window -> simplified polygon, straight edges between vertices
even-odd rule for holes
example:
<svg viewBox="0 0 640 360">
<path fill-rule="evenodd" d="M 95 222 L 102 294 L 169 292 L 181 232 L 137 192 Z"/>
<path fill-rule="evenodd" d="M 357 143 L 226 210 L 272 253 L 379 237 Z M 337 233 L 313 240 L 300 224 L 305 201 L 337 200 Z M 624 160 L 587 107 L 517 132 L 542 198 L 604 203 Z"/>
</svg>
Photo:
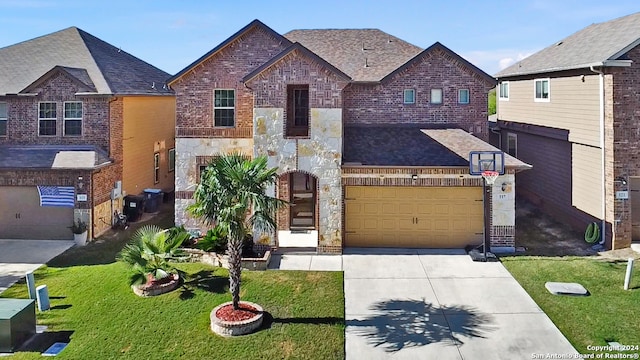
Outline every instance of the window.
<svg viewBox="0 0 640 360">
<path fill-rule="evenodd" d="M 235 90 L 214 90 L 214 126 L 219 127 L 234 127 L 235 125 L 234 119 L 235 115 Z"/>
<path fill-rule="evenodd" d="M 516 157 L 517 157 L 517 135 L 513 133 L 507 133 L 507 137 L 506 152 L 510 155 Z"/>
<path fill-rule="evenodd" d="M 38 117 L 39 121 L 39 136 L 56 136 L 57 119 L 56 102 L 39 102 L 39 113 Z"/>
<path fill-rule="evenodd" d="M 83 106 L 82 102 L 64 102 L 64 136 L 78 136 L 82 135 L 82 126 Z"/>
<path fill-rule="evenodd" d="M 5 102 L 0 102 L 0 136 L 6 136 L 7 134 L 7 117 L 8 119 L 7 103 Z"/>
<path fill-rule="evenodd" d="M 469 95 L 469 90 L 467 89 L 459 89 L 458 92 L 458 103 L 461 104 L 469 104 L 470 100 Z"/>
<path fill-rule="evenodd" d="M 549 101 L 549 79 L 536 79 L 534 82 L 535 92 L 535 96 L 534 100 L 540 102 L 545 102 Z"/>
<path fill-rule="evenodd" d="M 505 100 L 505 101 L 509 99 L 509 82 L 507 81 L 503 82 L 500 82 L 499 85 L 499 99 L 501 100 Z"/>
<path fill-rule="evenodd" d="M 287 123 L 286 136 L 309 136 L 309 85 L 287 85 Z"/>
<path fill-rule="evenodd" d="M 441 104 L 443 100 L 442 99 L 442 89 L 431 89 L 431 101 L 429 101 L 433 104 Z"/>
<path fill-rule="evenodd" d="M 175 148 L 173 148 L 168 150 L 168 157 L 169 161 L 168 168 L 169 170 L 167 171 L 171 172 L 175 170 Z"/>
<path fill-rule="evenodd" d="M 413 89 L 405 89 L 403 93 L 403 100 L 404 104 L 414 104 L 415 102 L 415 90 Z"/>
<path fill-rule="evenodd" d="M 154 156 L 154 184 L 156 184 L 159 182 L 159 178 L 160 172 L 159 173 L 160 165 L 160 155 L 159 153 L 155 153 Z"/>
</svg>

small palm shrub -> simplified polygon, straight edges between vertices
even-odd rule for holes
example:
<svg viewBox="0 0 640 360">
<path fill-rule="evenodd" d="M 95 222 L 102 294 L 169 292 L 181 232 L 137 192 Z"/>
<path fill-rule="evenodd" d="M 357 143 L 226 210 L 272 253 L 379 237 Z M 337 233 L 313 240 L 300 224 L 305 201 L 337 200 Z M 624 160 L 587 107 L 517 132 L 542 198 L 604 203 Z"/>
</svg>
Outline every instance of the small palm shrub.
<svg viewBox="0 0 640 360">
<path fill-rule="evenodd" d="M 226 251 L 228 242 L 227 235 L 223 228 L 217 225 L 212 228 L 213 229 L 208 230 L 204 237 L 198 240 L 196 244 L 196 247 L 201 250 L 210 252 L 223 253 Z"/>
<path fill-rule="evenodd" d="M 164 279 L 172 273 L 179 273 L 170 263 L 171 260 L 182 260 L 182 253 L 179 249 L 189 235 L 187 232 L 173 232 L 165 231 L 154 225 L 146 225 L 137 230 L 134 234 L 129 244 L 125 245 L 118 255 L 117 260 L 122 261 L 129 265 L 133 271 L 130 281 L 132 285 L 137 284 L 144 284 L 149 280 L 156 281 Z"/>
</svg>

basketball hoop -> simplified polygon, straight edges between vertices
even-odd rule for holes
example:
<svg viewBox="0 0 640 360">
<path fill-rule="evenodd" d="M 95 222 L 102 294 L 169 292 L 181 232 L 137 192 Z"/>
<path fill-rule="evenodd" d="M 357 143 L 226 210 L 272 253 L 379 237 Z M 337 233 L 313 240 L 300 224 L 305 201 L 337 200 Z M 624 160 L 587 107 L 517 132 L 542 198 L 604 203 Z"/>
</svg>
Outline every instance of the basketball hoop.
<svg viewBox="0 0 640 360">
<path fill-rule="evenodd" d="M 481 175 L 484 179 L 487 185 L 493 185 L 495 181 L 499 175 L 499 172 L 495 171 L 487 171 L 489 170 L 481 172 Z"/>
</svg>

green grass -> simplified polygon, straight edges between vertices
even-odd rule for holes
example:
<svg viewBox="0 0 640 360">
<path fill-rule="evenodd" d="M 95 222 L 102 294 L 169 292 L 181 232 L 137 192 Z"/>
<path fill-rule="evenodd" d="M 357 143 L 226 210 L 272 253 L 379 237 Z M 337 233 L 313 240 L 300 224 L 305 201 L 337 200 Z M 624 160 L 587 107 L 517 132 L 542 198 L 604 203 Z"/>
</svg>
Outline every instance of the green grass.
<svg viewBox="0 0 640 360">
<path fill-rule="evenodd" d="M 230 300 L 226 270 L 199 264 L 180 264 L 179 268 L 189 274 L 184 286 L 173 292 L 152 298 L 141 298 L 133 294 L 128 284 L 128 271 L 122 262 L 96 265 L 56 267 L 43 267 L 35 273 L 37 285 L 47 284 L 51 298 L 52 310 L 37 314 L 37 324 L 47 326 L 52 335 L 71 332 L 70 344 L 57 358 L 64 359 L 274 359 L 344 359 L 344 301 L 342 272 L 314 272 L 278 271 L 256 272 L 244 271 L 241 293 L 242 299 L 260 304 L 267 311 L 266 326 L 257 333 L 235 338 L 223 338 L 211 333 L 209 315 L 211 310 L 220 303 Z M 26 286 L 20 283 L 5 291 L 1 297 L 27 298 Z M 38 352 L 19 352 L 10 359 L 41 359 Z"/>
<path fill-rule="evenodd" d="M 626 345 L 640 345 L 640 277 L 637 266 L 631 284 L 632 290 L 625 291 L 623 287 L 627 261 L 611 262 L 581 257 L 540 257 L 516 256 L 501 258 L 505 266 L 545 312 L 580 353 L 594 353 L 586 348 L 590 345 L 605 345 L 609 342 L 614 341 Z M 544 286 L 547 281 L 560 282 L 574 282 L 582 284 L 591 294 L 586 297 L 560 296 L 549 293 Z"/>
</svg>

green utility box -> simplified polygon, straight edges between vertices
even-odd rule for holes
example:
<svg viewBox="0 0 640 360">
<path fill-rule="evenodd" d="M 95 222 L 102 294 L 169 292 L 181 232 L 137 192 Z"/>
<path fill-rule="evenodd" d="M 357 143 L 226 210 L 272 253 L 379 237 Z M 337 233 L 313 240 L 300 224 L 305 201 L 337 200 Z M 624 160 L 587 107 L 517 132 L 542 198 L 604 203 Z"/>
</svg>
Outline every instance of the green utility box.
<svg viewBox="0 0 640 360">
<path fill-rule="evenodd" d="M 6 299 L 0 298 L 0 353 L 5 352 L 12 352 L 16 350 L 26 341 L 36 333 L 35 300 L 29 299 Z"/>
</svg>

